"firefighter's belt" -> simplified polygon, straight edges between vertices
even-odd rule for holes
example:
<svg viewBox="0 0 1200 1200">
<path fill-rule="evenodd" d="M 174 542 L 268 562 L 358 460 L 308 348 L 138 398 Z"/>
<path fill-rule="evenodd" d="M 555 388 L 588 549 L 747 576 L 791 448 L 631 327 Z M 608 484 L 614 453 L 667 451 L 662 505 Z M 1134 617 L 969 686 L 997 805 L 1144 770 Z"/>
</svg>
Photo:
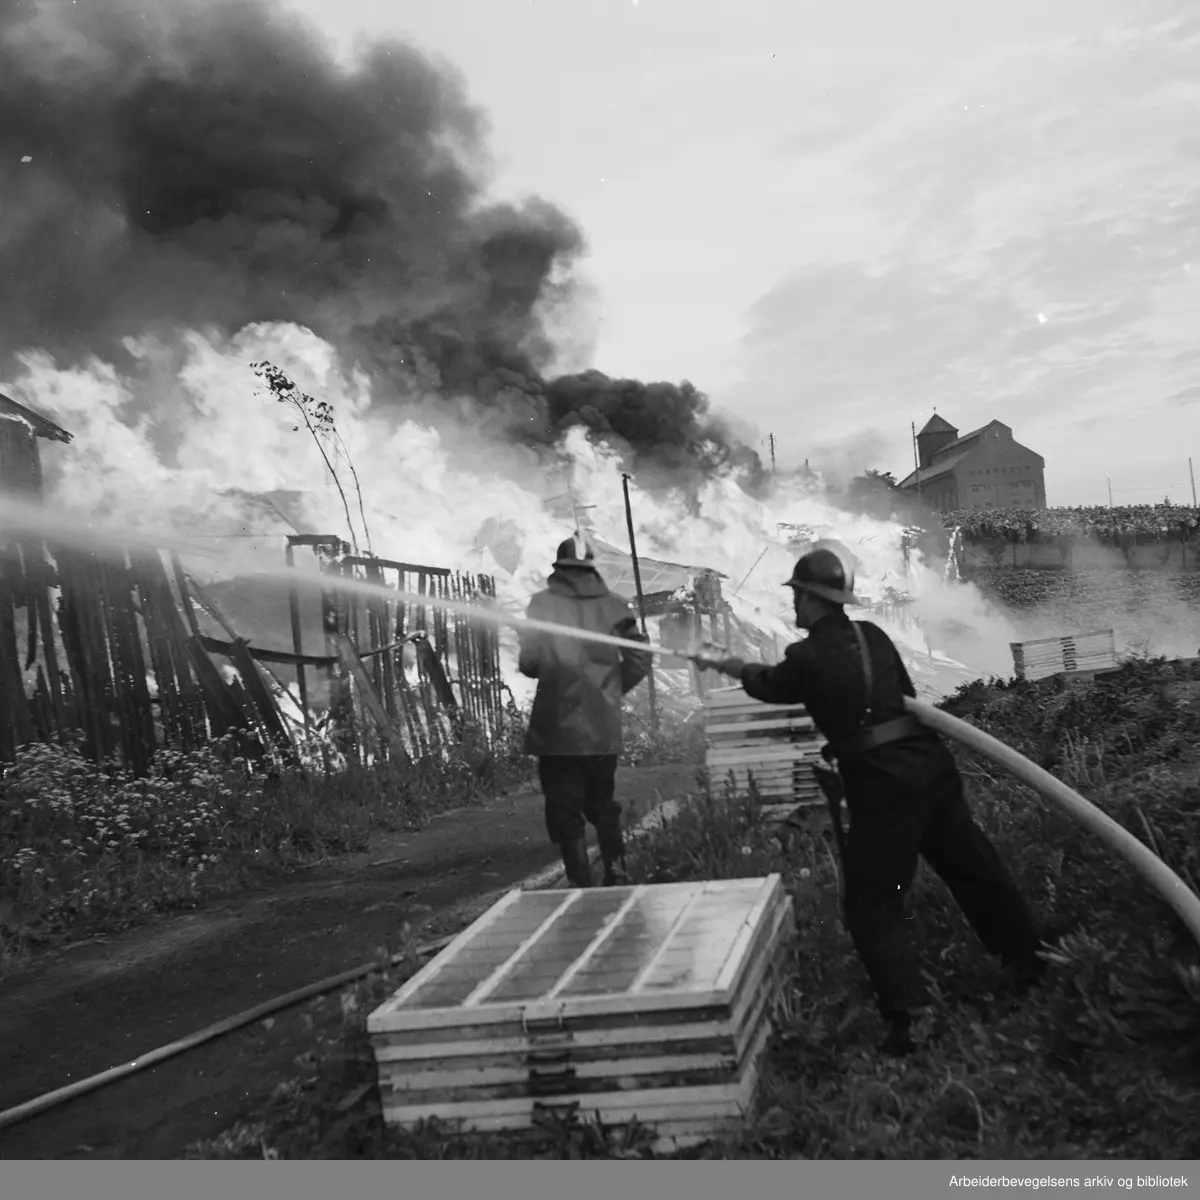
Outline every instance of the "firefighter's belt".
<svg viewBox="0 0 1200 1200">
<path fill-rule="evenodd" d="M 822 754 L 828 762 L 834 759 L 842 761 L 855 757 L 885 745 L 922 734 L 924 728 L 914 715 L 906 715 L 895 719 L 866 727 L 850 738 L 823 746 Z"/>
</svg>

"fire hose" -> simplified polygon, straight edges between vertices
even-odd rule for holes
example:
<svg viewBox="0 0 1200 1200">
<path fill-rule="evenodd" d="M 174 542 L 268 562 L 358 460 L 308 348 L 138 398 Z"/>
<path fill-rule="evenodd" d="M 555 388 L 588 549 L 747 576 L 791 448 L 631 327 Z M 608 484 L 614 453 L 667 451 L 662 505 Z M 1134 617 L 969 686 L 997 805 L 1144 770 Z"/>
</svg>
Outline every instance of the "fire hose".
<svg viewBox="0 0 1200 1200">
<path fill-rule="evenodd" d="M 979 754 L 1059 808 L 1131 865 L 1176 913 L 1200 948 L 1200 898 L 1172 868 L 1135 836 L 1076 791 L 1014 749 L 983 731 L 926 701 L 905 697 L 906 708 L 925 726 Z M 701 651 L 659 651 L 678 655 L 698 664 L 709 664 L 725 653 L 720 648 L 706 645 Z M 831 813 L 838 833 L 837 817 L 831 804 Z"/>
<path fill-rule="evenodd" d="M 1077 792 L 1015 750 L 985 732 L 927 702 L 906 697 L 905 706 L 922 724 L 978 753 L 1056 805 L 1125 860 L 1171 906 L 1200 947 L 1200 897 L 1148 847 Z M 0 1113 L 0 1128 L 10 1126 L 178 1055 L 257 1020 L 382 969 L 381 963 L 369 963 L 280 996 L 119 1066 L 55 1090 Z M 661 647 L 642 641 L 604 637 L 607 641 L 639 651 L 680 657 L 699 664 L 712 662 L 710 654 Z M 432 953 L 452 939 L 446 938 L 417 950 L 418 956 Z M 388 965 L 397 965 L 406 955 L 395 955 Z"/>
</svg>

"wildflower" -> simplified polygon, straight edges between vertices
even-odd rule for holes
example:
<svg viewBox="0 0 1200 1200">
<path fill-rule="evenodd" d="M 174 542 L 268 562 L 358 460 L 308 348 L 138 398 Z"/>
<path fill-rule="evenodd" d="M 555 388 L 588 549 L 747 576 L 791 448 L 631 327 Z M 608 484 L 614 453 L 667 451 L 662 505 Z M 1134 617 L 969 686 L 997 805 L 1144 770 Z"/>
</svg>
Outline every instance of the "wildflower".
<svg viewBox="0 0 1200 1200">
<path fill-rule="evenodd" d="M 807 878 L 812 874 L 809 868 L 805 867 L 800 869 L 799 874 L 800 878 Z"/>
</svg>

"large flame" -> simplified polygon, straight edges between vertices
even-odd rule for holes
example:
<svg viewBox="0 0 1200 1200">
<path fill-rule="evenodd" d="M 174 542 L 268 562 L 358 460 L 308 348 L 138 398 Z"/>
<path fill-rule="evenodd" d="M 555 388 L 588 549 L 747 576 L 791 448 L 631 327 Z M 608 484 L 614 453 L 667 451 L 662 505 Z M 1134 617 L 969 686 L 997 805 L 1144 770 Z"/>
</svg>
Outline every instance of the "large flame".
<svg viewBox="0 0 1200 1200">
<path fill-rule="evenodd" d="M 181 336 L 182 368 L 165 378 L 159 368 L 167 356 L 151 341 L 125 343 L 136 365 L 124 376 L 109 362 L 61 370 L 43 353 L 24 355 L 21 373 L 5 390 L 66 426 L 76 437 L 46 453 L 47 499 L 55 505 L 138 532 L 168 534 L 223 553 L 219 563 L 197 558 L 189 567 L 208 581 L 253 573 L 281 561 L 288 532 L 335 533 L 388 558 L 495 575 L 500 603 L 518 610 L 544 582 L 556 544 L 570 531 L 546 502 L 567 492 L 584 512 L 596 537 L 624 550 L 628 544 L 619 455 L 578 427 L 567 432 L 553 455 L 491 441 L 462 424 L 428 418 L 434 408 L 415 404 L 409 416 L 371 408 L 368 380 L 339 360 L 334 348 L 303 327 L 257 323 L 230 337 L 191 331 Z M 914 623 L 881 613 L 874 617 L 896 640 L 923 692 L 939 692 L 974 674 L 1010 674 L 1009 629 L 972 587 L 946 587 L 938 565 L 903 561 L 900 525 L 838 511 L 811 482 L 783 480 L 766 502 L 753 498 L 727 473 L 706 479 L 688 495 L 645 489 L 630 481 L 639 556 L 719 571 L 726 577 L 722 589 L 739 617 L 786 642 L 794 637 L 789 594 L 781 585 L 795 561 L 788 528 L 837 537 L 857 558 L 857 590 L 864 601 L 880 601 L 890 587 L 913 596 L 915 616 L 934 621 L 949 617 L 984 633 L 965 665 L 931 652 Z M 276 364 L 306 392 L 332 404 L 343 449 L 327 447 L 345 498 L 340 495 L 321 453 L 295 412 L 265 389 L 249 365 L 263 359 Z M 479 534 L 498 517 L 514 532 L 500 555 Z M 129 418 L 135 394 L 144 394 L 149 379 L 157 389 L 152 417 Z M 508 683 L 525 695 L 508 651 Z"/>
</svg>

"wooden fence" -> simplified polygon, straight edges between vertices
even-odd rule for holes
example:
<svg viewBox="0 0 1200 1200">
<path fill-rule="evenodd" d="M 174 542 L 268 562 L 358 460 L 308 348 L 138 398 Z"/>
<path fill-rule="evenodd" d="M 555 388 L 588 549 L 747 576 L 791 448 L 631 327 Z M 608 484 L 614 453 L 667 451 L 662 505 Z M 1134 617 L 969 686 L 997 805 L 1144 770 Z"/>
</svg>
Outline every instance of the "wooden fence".
<svg viewBox="0 0 1200 1200">
<path fill-rule="evenodd" d="M 470 727 L 493 743 L 504 725 L 504 704 L 498 627 L 438 607 L 385 596 L 367 598 L 338 587 L 338 577 L 360 579 L 386 588 L 485 607 L 495 603 L 495 584 L 491 576 L 459 574 L 448 569 L 379 558 L 344 555 L 323 560 L 330 582 L 325 606 L 327 643 L 347 635 L 356 646 L 389 647 L 388 652 L 372 656 L 367 676 L 378 703 L 375 731 L 385 735 L 371 740 L 370 752 L 388 757 L 395 753 L 397 732 L 411 757 L 445 753 Z M 338 730 L 335 736 L 343 749 L 353 741 L 361 747 L 365 727 L 360 725 L 352 739 L 343 717 L 345 703 L 332 702 L 331 707 Z M 330 676 L 333 693 L 344 698 L 353 686 L 345 671 L 335 665 Z M 406 659 L 413 659 L 411 678 Z"/>
<path fill-rule="evenodd" d="M 142 774 L 160 748 L 192 749 L 231 731 L 238 731 L 249 754 L 278 763 L 296 761 L 305 733 L 318 724 L 305 696 L 304 667 L 326 670 L 332 682 L 329 721 L 336 745 L 361 760 L 373 749 L 407 758 L 445 753 L 472 728 L 493 742 L 504 720 L 497 629 L 426 606 L 349 599 L 338 577 L 394 578 L 406 589 L 482 604 L 492 603 L 496 592 L 491 578 L 458 576 L 445 569 L 347 558 L 336 538 L 300 538 L 320 552 L 327 582 L 324 600 L 326 655 L 304 655 L 297 621 L 293 619 L 294 654 L 261 649 L 239 638 L 201 586 L 186 576 L 178 560 L 152 552 L 94 554 L 33 539 L 11 539 L 0 546 L 0 761 L 11 761 L 20 746 L 78 732 L 91 759 L 117 758 Z M 272 671 L 273 662 L 296 667 L 299 697 Z M 228 641 L 204 633 L 201 616 L 222 630 Z M 222 672 L 213 658 L 226 660 L 237 672 Z"/>
</svg>

